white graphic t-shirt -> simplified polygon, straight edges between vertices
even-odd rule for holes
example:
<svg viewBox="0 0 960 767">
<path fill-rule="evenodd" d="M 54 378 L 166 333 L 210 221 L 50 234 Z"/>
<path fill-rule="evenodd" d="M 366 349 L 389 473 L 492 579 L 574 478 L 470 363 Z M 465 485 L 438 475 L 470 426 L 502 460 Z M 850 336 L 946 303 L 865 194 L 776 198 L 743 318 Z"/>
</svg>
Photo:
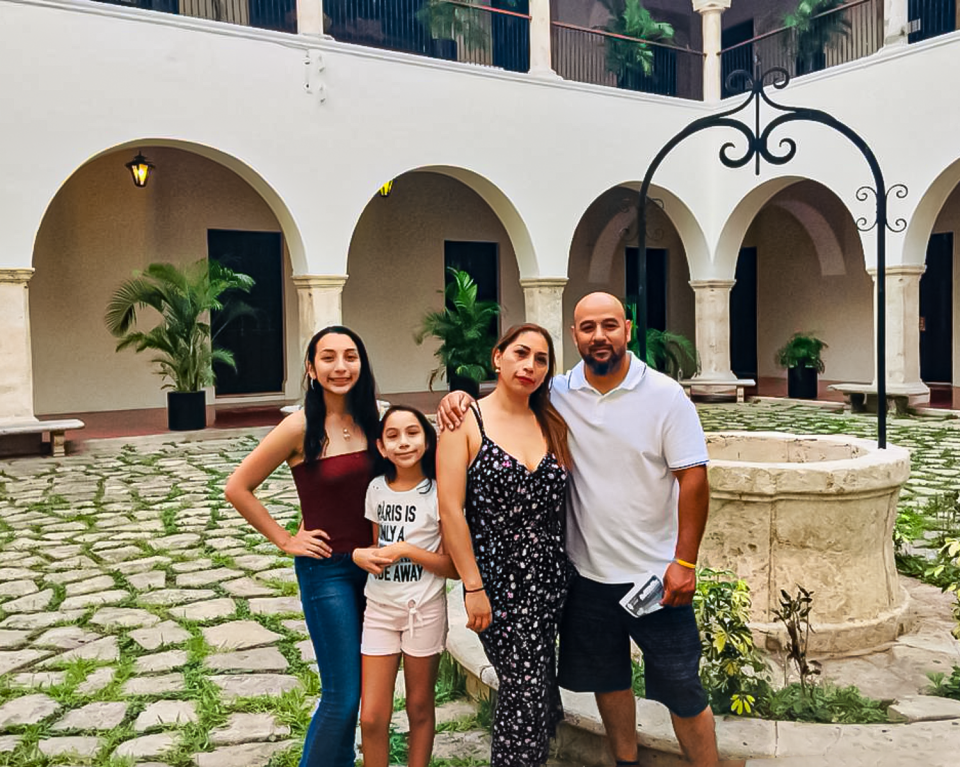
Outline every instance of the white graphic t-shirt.
<svg viewBox="0 0 960 767">
<path fill-rule="evenodd" d="M 431 552 L 438 551 L 441 542 L 436 487 L 436 483 L 429 480 L 410 490 L 398 492 L 391 489 L 383 475 L 370 482 L 366 496 L 365 517 L 379 526 L 378 546 L 385 546 L 402 541 Z M 374 602 L 409 607 L 411 602 L 419 606 L 443 592 L 445 579 L 430 572 L 421 565 L 402 558 L 384 569 L 380 575 L 369 574 L 365 590 L 366 597 Z"/>
</svg>

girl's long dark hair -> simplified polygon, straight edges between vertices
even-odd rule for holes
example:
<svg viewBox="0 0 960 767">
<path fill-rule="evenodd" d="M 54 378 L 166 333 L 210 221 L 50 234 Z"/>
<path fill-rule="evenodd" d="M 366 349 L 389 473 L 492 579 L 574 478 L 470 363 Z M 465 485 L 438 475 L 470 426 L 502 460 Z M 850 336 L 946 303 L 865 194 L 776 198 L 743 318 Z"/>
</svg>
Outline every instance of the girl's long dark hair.
<svg viewBox="0 0 960 767">
<path fill-rule="evenodd" d="M 547 450 L 556 456 L 561 465 L 568 468 L 572 465 L 567 441 L 568 427 L 563 418 L 550 402 L 550 390 L 556 367 L 556 357 L 551 335 L 544 327 L 533 323 L 524 323 L 510 327 L 497 343 L 495 347 L 502 354 L 522 333 L 531 332 L 539 334 L 545 339 L 548 347 L 548 366 L 547 373 L 542 383 L 529 397 L 529 405 L 535 416 L 547 443 Z"/>
<path fill-rule="evenodd" d="M 376 397 L 376 384 L 365 347 L 361 339 L 354 331 L 342 326 L 335 325 L 324 328 L 314 335 L 308 344 L 305 361 L 311 366 L 315 364 L 318 342 L 327 334 L 340 334 L 348 336 L 355 344 L 360 362 L 360 373 L 357 381 L 346 397 L 346 409 L 365 435 L 368 452 L 375 466 L 379 456 L 376 445 L 379 434 L 379 418 Z M 303 450 L 305 463 L 315 461 L 321 456 L 327 437 L 325 429 L 326 407 L 322 385 L 310 378 L 305 366 L 305 388 L 304 410 L 306 425 Z"/>
<path fill-rule="evenodd" d="M 394 405 L 387 410 L 380 422 L 379 437 L 382 441 L 387 421 L 392 414 L 398 412 L 407 412 L 413 414 L 417 419 L 424 433 L 425 443 L 425 450 L 421 460 L 421 469 L 425 477 L 430 481 L 431 485 L 436 481 L 436 469 L 437 435 L 434 428 L 423 413 L 415 408 L 403 405 Z M 381 458 L 381 468 L 388 481 L 394 481 L 396 477 L 396 466 L 386 458 Z M 429 492 L 430 485 L 426 488 Z"/>
</svg>

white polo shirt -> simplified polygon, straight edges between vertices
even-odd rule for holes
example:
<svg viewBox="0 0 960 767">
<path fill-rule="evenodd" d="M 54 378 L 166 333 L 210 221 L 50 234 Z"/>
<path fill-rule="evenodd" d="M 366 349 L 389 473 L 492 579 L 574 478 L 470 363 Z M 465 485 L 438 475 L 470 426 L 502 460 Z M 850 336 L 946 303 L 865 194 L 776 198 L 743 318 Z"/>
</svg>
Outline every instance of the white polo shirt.
<svg viewBox="0 0 960 767">
<path fill-rule="evenodd" d="M 676 381 L 654 370 L 630 353 L 630 367 L 621 385 L 602 395 L 587 382 L 582 361 L 570 372 L 553 378 L 551 401 L 569 425 L 568 443 L 573 462 L 568 492 L 567 527 L 567 552 L 581 576 L 603 583 L 631 583 L 638 573 L 653 572 L 662 576 L 675 555 L 678 526 L 678 484 L 671 471 L 708 463 L 705 438 L 695 407 Z"/>
</svg>

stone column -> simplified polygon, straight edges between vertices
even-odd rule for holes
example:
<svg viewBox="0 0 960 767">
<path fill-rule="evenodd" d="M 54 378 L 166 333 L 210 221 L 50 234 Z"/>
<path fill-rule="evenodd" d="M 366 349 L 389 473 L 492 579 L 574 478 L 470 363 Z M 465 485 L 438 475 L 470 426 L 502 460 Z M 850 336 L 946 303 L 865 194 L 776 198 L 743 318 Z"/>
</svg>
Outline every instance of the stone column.
<svg viewBox="0 0 960 767">
<path fill-rule="evenodd" d="M 910 395 L 912 404 L 923 399 L 923 395 L 929 395 L 929 390 L 920 377 L 920 326 L 919 322 L 920 280 L 926 268 L 922 265 L 892 265 L 885 268 L 886 310 L 886 334 L 885 345 L 886 377 L 888 392 Z M 871 268 L 870 273 L 876 284 L 876 270 Z M 874 384 L 876 384 L 876 371 L 874 371 Z M 876 307 L 876 290 L 873 301 Z"/>
<path fill-rule="evenodd" d="M 723 12 L 731 6 L 731 0 L 692 0 L 694 11 L 702 15 L 702 32 L 704 57 L 703 72 L 703 94 L 705 103 L 717 102 L 721 99 L 722 89 L 721 79 L 722 75 L 720 56 L 722 33 L 721 17 Z"/>
<path fill-rule="evenodd" d="M 735 280 L 718 280 L 691 280 L 690 284 L 695 293 L 696 347 L 700 357 L 701 371 L 696 379 L 705 382 L 737 381 L 730 367 L 730 294 Z"/>
<path fill-rule="evenodd" d="M 28 296 L 28 283 L 34 272 L 33 268 L 1 268 L 0 273 L 0 421 L 34 421 L 31 343 Z"/>
<path fill-rule="evenodd" d="M 296 0 L 297 20 L 297 30 L 299 34 L 304 35 L 322 36 L 324 34 L 323 23 L 324 16 L 323 11 L 323 0 Z"/>
<path fill-rule="evenodd" d="M 342 324 L 341 296 L 343 288 L 347 280 L 347 275 L 299 275 L 292 278 L 297 290 L 298 297 L 300 338 L 299 353 L 304 355 L 309 341 L 316 332 L 328 326 Z"/>
<path fill-rule="evenodd" d="M 530 73 L 538 76 L 557 77 L 552 65 L 552 49 L 550 0 L 530 0 L 529 6 L 530 22 Z"/>
<path fill-rule="evenodd" d="M 568 281 L 566 277 L 521 278 L 520 283 L 524 291 L 525 309 L 525 321 L 539 324 L 549 331 L 553 339 L 557 364 L 557 372 L 563 372 L 563 340 L 564 336 L 563 317 L 563 290 Z"/>
<path fill-rule="evenodd" d="M 908 0 L 884 0 L 884 46 L 893 46 L 904 45 L 908 43 Z"/>
</svg>

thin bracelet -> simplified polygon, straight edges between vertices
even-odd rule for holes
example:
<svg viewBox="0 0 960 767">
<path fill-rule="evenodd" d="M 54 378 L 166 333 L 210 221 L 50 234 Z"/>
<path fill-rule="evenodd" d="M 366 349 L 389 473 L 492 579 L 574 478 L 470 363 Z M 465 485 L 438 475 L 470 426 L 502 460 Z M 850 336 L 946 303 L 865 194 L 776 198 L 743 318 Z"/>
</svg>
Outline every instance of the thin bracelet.
<svg viewBox="0 0 960 767">
<path fill-rule="evenodd" d="M 485 591 L 485 587 L 481 586 L 481 587 L 472 590 L 464 588 L 464 592 L 467 594 L 477 593 L 480 592 Z"/>
<path fill-rule="evenodd" d="M 683 560 L 678 558 L 674 558 L 674 562 L 684 567 L 689 569 L 696 570 L 697 565 Z"/>
</svg>

